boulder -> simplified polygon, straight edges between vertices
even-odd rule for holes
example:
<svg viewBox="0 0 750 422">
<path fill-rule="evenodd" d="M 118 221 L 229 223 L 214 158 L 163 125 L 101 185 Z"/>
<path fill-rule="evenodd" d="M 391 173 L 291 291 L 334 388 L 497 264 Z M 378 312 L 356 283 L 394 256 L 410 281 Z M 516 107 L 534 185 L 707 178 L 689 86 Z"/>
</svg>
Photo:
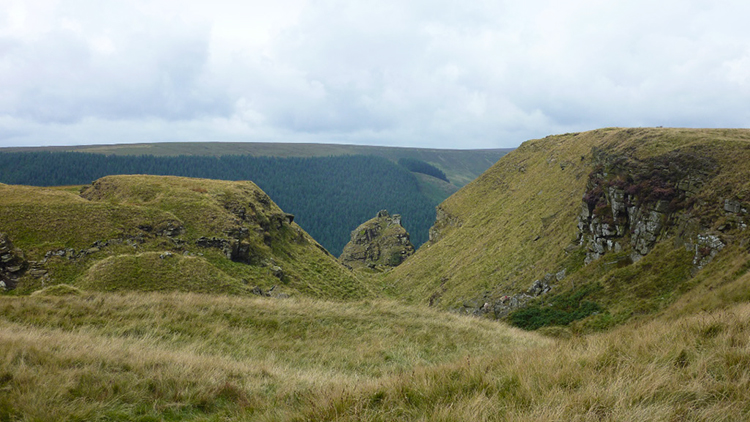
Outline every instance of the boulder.
<svg viewBox="0 0 750 422">
<path fill-rule="evenodd" d="M 725 199 L 724 204 L 724 210 L 728 213 L 740 213 L 742 209 L 742 204 L 738 201 L 729 199 Z"/>
</svg>

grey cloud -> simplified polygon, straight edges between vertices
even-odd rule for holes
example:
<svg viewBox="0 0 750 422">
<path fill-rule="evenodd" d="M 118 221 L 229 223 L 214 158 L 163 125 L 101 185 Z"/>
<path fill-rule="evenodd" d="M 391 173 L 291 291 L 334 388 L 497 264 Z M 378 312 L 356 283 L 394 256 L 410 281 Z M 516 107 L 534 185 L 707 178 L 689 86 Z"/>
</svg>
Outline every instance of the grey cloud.
<svg viewBox="0 0 750 422">
<path fill-rule="evenodd" d="M 60 24 L 35 39 L 0 35 L 0 83 L 0 115 L 13 118 L 16 142 L 33 142 L 67 128 L 77 142 L 90 142 L 110 127 L 120 140 L 269 140 L 461 147 L 511 146 L 536 136 L 608 126 L 747 126 L 749 121 L 750 75 L 750 33 L 745 22 L 750 6 L 741 1 L 713 2 L 662 1 L 599 2 L 586 0 L 516 2 L 435 0 L 359 2 L 332 0 L 309 0 L 301 10 L 295 24 L 273 32 L 259 46 L 238 35 L 236 41 L 226 34 L 243 34 L 243 18 L 250 20 L 258 7 L 248 4 L 204 16 L 190 15 L 191 1 L 172 13 L 166 3 L 155 2 L 167 15 L 141 12 L 125 3 L 62 2 L 58 16 L 79 23 L 81 30 Z M 219 13 L 232 13 L 231 28 L 222 27 L 221 46 L 214 39 Z"/>
<path fill-rule="evenodd" d="M 155 23 L 141 31 L 120 33 L 108 40 L 113 51 L 98 52 L 92 44 L 91 36 L 64 29 L 51 30 L 42 38 L 24 42 L 13 42 L 0 58 L 0 77 L 9 83 L 5 88 L 6 100 L 1 102 L 1 113 L 41 122 L 72 123 L 88 117 L 96 117 L 112 119 L 157 118 L 169 120 L 189 119 L 206 115 L 227 115 L 231 113 L 231 101 L 222 88 L 205 73 L 208 56 L 208 31 L 200 28 L 187 28 L 165 29 Z"/>
</svg>

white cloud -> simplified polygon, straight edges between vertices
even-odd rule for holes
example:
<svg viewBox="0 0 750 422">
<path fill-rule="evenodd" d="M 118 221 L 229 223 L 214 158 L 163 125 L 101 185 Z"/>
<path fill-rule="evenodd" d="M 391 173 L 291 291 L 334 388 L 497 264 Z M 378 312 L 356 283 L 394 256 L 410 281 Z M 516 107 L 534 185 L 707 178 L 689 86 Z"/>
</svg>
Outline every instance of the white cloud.
<svg viewBox="0 0 750 422">
<path fill-rule="evenodd" d="M 527 139 L 554 133 L 603 127 L 648 125 L 718 127 L 748 125 L 750 33 L 744 21 L 750 9 L 743 1 L 564 1 L 394 1 L 286 0 L 273 2 L 187 1 L 96 2 L 80 0 L 6 0 L 0 10 L 0 146 L 63 143 L 138 142 L 190 140 L 337 142 L 467 148 L 513 146 Z"/>
</svg>

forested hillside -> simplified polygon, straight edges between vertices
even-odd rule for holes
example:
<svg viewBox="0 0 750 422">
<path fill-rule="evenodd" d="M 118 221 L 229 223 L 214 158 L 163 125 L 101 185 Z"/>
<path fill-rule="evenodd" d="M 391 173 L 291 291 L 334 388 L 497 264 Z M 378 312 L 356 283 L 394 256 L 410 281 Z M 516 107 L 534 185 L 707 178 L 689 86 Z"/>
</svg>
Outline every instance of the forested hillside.
<svg viewBox="0 0 750 422">
<path fill-rule="evenodd" d="M 400 215 L 416 247 L 427 240 L 429 228 L 435 219 L 434 206 L 420 191 L 416 177 L 406 169 L 384 158 L 371 156 L 353 156 L 298 158 L 286 158 L 239 156 L 164 156 L 107 156 L 99 154 L 60 152 L 22 152 L 18 153 L 0 153 L 0 183 L 43 186 L 87 184 L 106 175 L 131 174 L 169 175 L 227 180 L 251 180 L 261 187 L 284 211 L 294 214 L 297 222 L 333 254 L 338 257 L 352 230 L 383 208 Z"/>
<path fill-rule="evenodd" d="M 450 182 L 445 173 L 436 167 L 428 163 L 421 160 L 410 158 L 402 158 L 398 160 L 398 164 L 406 168 L 412 172 L 424 174 L 437 178 L 446 182 Z"/>
<path fill-rule="evenodd" d="M 107 155 L 200 156 L 210 156 L 243 155 L 287 158 L 292 157 L 322 157 L 352 155 L 371 155 L 386 158 L 394 162 L 404 158 L 421 160 L 442 170 L 452 184 L 459 188 L 472 181 L 486 170 L 501 157 L 513 149 L 508 148 L 473 150 L 457 150 L 372 146 L 358 145 L 244 142 L 164 142 L 162 143 L 98 145 L 5 148 L 5 152 L 83 152 Z"/>
</svg>

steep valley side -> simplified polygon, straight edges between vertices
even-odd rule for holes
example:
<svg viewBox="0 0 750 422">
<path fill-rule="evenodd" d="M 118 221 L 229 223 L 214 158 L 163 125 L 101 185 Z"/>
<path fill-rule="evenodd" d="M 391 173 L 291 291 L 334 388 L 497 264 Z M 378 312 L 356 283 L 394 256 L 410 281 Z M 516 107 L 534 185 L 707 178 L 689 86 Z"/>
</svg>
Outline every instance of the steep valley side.
<svg viewBox="0 0 750 422">
<path fill-rule="evenodd" d="M 750 130 L 644 129 L 610 129 L 555 136 L 526 142 L 438 207 L 438 218 L 430 233 L 430 241 L 406 262 L 386 275 L 382 287 L 387 294 L 460 312 L 506 319 L 525 328 L 569 325 L 576 330 L 601 329 L 659 311 L 700 283 L 698 275 L 722 254 L 730 255 L 738 267 L 750 260 L 747 253 L 750 188 Z"/>
</svg>

